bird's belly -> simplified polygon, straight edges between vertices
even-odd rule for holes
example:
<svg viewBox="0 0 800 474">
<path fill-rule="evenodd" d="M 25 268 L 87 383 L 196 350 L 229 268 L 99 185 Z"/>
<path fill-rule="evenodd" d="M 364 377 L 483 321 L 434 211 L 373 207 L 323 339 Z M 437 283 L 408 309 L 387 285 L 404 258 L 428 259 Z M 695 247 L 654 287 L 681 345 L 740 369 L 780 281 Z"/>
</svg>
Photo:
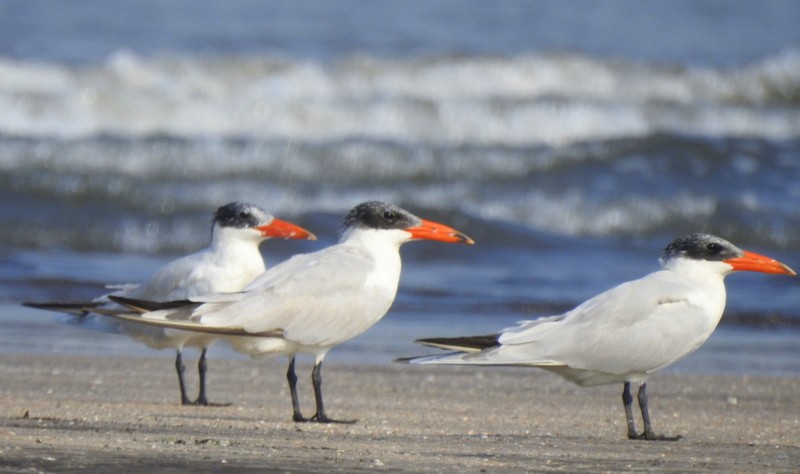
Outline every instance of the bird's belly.
<svg viewBox="0 0 800 474">
<path fill-rule="evenodd" d="M 298 344 L 281 338 L 269 337 L 237 336 L 228 336 L 223 338 L 234 350 L 254 357 L 276 355 L 289 355 L 298 352 Z"/>
</svg>

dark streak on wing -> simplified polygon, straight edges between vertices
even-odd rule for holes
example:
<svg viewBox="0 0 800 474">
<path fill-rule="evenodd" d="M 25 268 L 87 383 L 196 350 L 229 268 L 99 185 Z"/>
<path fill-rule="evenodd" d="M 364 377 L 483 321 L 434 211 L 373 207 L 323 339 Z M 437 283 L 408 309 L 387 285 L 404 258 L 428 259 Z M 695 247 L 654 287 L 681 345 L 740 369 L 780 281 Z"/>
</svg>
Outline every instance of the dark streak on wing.
<svg viewBox="0 0 800 474">
<path fill-rule="evenodd" d="M 98 313 L 118 319 L 131 322 L 153 326 L 185 330 L 196 332 L 222 335 L 237 336 L 260 337 L 275 337 L 279 338 L 283 337 L 284 331 L 281 329 L 276 329 L 255 333 L 246 331 L 240 327 L 221 327 L 207 326 L 200 323 L 189 321 L 161 320 L 150 319 L 144 318 L 138 315 L 121 313 L 110 310 L 100 310 Z"/>
<path fill-rule="evenodd" d="M 430 346 L 450 350 L 472 352 L 499 345 L 498 341 L 500 334 L 492 334 L 488 335 L 471 336 L 450 338 L 434 338 L 420 339 L 415 342 Z"/>
<path fill-rule="evenodd" d="M 26 302 L 20 303 L 24 306 L 39 309 L 74 314 L 81 316 L 85 316 L 94 309 L 101 307 L 105 303 L 92 301 L 90 302 L 68 302 L 46 302 L 42 303 L 32 302 Z"/>
<path fill-rule="evenodd" d="M 165 310 L 181 308 L 186 308 L 192 306 L 198 306 L 201 304 L 188 300 L 179 300 L 164 302 L 159 302 L 109 295 L 109 299 L 123 306 L 140 313 L 152 311 Z"/>
</svg>

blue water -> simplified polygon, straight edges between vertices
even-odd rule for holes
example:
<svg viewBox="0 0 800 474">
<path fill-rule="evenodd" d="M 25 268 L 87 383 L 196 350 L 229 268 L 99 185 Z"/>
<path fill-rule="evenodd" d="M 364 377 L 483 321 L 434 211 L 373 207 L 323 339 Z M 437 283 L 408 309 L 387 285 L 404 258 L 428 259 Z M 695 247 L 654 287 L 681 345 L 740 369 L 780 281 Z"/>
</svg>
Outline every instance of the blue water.
<svg viewBox="0 0 800 474">
<path fill-rule="evenodd" d="M 18 306 L 20 301 L 81 299 L 98 295 L 106 283 L 138 282 L 160 265 L 206 244 L 211 211 L 232 199 L 252 202 L 316 232 L 319 242 L 269 242 L 262 250 L 270 263 L 335 242 L 340 217 L 357 202 L 382 198 L 463 230 L 479 243 L 473 247 L 412 243 L 403 248 L 404 273 L 398 298 L 386 321 L 340 350 L 341 357 L 369 353 L 379 363 L 415 350 L 411 339 L 453 330 L 488 332 L 520 320 L 560 312 L 607 288 L 657 269 L 661 248 L 680 233 L 706 230 L 800 268 L 800 3 L 793 1 L 599 1 L 583 4 L 555 1 L 464 2 L 446 1 L 288 1 L 62 2 L 14 0 L 0 3 L 0 201 L 0 321 L 13 330 L 0 335 L 2 350 L 154 354 L 118 336 L 67 326 L 57 318 Z M 797 279 L 744 273 L 728 277 L 729 301 L 722 327 L 701 350 L 674 369 L 798 375 L 800 316 Z"/>
<path fill-rule="evenodd" d="M 320 61 L 336 60 L 356 54 L 392 59 L 444 55 L 465 56 L 488 55 L 514 56 L 536 53 L 572 52 L 590 56 L 627 58 L 634 61 L 686 65 L 736 66 L 754 62 L 800 45 L 800 33 L 796 27 L 800 14 L 794 0 L 768 0 L 757 4 L 743 0 L 677 0 L 669 2 L 642 2 L 635 0 L 597 0 L 588 5 L 565 4 L 558 0 L 509 0 L 493 4 L 452 0 L 409 0 L 400 2 L 359 0 L 326 1 L 322 0 L 282 0 L 278 1 L 232 0 L 224 2 L 183 0 L 168 1 L 146 0 L 109 5 L 102 0 L 77 0 L 63 3 L 46 0 L 5 0 L 0 7 L 0 54 L 17 59 L 80 63 L 102 62 L 123 48 L 144 56 L 171 54 L 236 56 L 243 55 L 273 56 Z"/>
</svg>

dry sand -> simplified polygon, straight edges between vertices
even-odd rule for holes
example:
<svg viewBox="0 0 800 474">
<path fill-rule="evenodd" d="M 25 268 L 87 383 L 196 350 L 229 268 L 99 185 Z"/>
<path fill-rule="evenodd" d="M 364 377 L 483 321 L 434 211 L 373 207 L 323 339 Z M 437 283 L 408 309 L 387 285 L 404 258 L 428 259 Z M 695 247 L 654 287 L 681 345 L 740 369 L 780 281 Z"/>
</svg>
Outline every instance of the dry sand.
<svg viewBox="0 0 800 474">
<path fill-rule="evenodd" d="M 677 442 L 627 441 L 619 386 L 582 389 L 546 372 L 532 369 L 413 367 L 392 364 L 352 366 L 332 362 L 322 369 L 328 415 L 359 420 L 354 424 L 298 424 L 290 421 L 291 413 L 283 359 L 260 361 L 210 360 L 209 396 L 213 401 L 233 403 L 222 407 L 183 407 L 177 404 L 177 390 L 170 358 L 137 359 L 0 354 L 0 472 L 141 471 L 169 472 L 237 470 L 295 472 L 362 471 L 366 470 L 458 472 L 597 471 L 800 472 L 800 379 L 735 376 L 658 375 L 650 381 L 649 390 L 654 426 L 659 433 L 685 435 Z M 314 413 L 308 364 L 299 365 L 300 393 L 306 415 Z"/>
</svg>

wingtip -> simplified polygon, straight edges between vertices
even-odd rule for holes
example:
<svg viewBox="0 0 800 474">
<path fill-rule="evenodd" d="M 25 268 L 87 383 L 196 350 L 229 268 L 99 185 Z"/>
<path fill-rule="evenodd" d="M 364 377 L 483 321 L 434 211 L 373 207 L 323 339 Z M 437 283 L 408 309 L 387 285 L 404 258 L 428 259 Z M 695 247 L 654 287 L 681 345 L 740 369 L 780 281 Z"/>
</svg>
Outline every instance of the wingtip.
<svg viewBox="0 0 800 474">
<path fill-rule="evenodd" d="M 102 307 L 103 303 L 104 302 L 93 301 L 89 302 L 22 302 L 20 306 L 46 311 L 56 312 L 69 314 L 80 317 L 84 317 Z"/>
<path fill-rule="evenodd" d="M 428 338 L 418 339 L 414 342 L 430 347 L 435 347 L 441 349 L 462 352 L 477 352 L 487 348 L 492 347 L 498 344 L 499 333 L 483 335 L 462 337 L 436 338 Z"/>
<path fill-rule="evenodd" d="M 190 300 L 179 300 L 160 302 L 131 298 L 113 295 L 109 295 L 109 299 L 114 302 L 129 309 L 139 312 L 146 312 L 171 309 L 175 309 L 199 304 Z"/>
</svg>

